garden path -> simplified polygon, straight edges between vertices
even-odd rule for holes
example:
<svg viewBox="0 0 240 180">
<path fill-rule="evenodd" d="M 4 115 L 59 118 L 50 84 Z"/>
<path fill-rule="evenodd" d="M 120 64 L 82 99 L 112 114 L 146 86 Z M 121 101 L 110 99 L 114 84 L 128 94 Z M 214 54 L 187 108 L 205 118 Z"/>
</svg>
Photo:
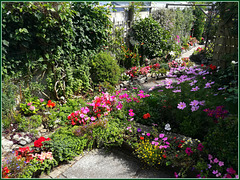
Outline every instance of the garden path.
<svg viewBox="0 0 240 180">
<path fill-rule="evenodd" d="M 141 84 L 142 88 L 145 92 L 149 92 L 149 89 L 154 86 L 159 85 L 163 85 L 164 83 L 162 82 L 166 79 L 163 79 L 159 80 L 151 80 L 145 83 Z M 179 58 L 176 59 L 180 59 L 186 57 L 190 57 L 197 48 L 200 47 L 202 48 L 206 45 L 198 45 L 194 47 L 190 50 L 184 53 L 183 52 Z"/>
<path fill-rule="evenodd" d="M 121 149 L 113 148 L 109 151 L 104 148 L 99 149 L 95 149 L 89 152 L 85 151 L 83 155 L 78 156 L 73 160 L 67 163 L 68 164 L 63 164 L 56 168 L 54 168 L 52 172 L 48 175 L 44 174 L 39 177 L 42 178 L 57 178 L 61 179 L 74 178 L 84 178 L 82 179 L 89 178 L 173 178 L 175 173 L 168 169 L 159 169 L 157 170 L 153 168 L 144 168 L 143 164 L 137 159 L 132 156 Z M 150 88 L 159 84 L 163 84 L 163 80 L 156 80 L 152 81 L 142 84 L 142 87 L 145 92 L 148 92 L 149 88 Z M 179 58 L 180 59 L 184 57 L 190 57 L 194 51 L 199 47 L 203 47 L 205 45 L 199 45 L 182 54 Z"/>
<path fill-rule="evenodd" d="M 168 169 L 164 169 L 144 168 L 143 164 L 139 160 L 135 158 L 127 152 L 116 147 L 109 150 L 103 148 L 99 149 L 95 149 L 89 152 L 85 151 L 84 155 L 76 157 L 75 159 L 68 164 L 62 165 L 56 168 L 54 168 L 52 172 L 48 175 L 44 174 L 39 177 L 42 178 L 57 178 L 61 179 L 74 178 L 80 179 L 81 178 L 85 179 L 90 178 L 101 178 L 99 179 L 108 178 L 151 178 L 173 178 L 174 171 L 173 173 Z"/>
</svg>

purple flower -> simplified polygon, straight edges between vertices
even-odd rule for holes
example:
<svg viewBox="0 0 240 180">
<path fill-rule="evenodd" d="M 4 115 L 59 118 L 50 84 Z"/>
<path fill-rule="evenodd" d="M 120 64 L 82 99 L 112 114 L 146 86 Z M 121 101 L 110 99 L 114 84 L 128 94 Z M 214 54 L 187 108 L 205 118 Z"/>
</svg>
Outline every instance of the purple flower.
<svg viewBox="0 0 240 180">
<path fill-rule="evenodd" d="M 212 172 L 213 174 L 217 174 L 218 172 L 218 170 L 213 170 Z"/>
<path fill-rule="evenodd" d="M 182 111 L 185 107 L 186 109 L 186 103 L 182 102 L 180 102 L 177 107 L 178 109 L 182 109 Z"/>
<path fill-rule="evenodd" d="M 208 165 L 208 169 L 210 169 L 212 167 L 211 164 L 206 164 Z"/>
<path fill-rule="evenodd" d="M 169 138 L 165 137 L 161 140 L 165 141 Z"/>
<path fill-rule="evenodd" d="M 224 162 L 220 161 L 219 162 L 219 166 L 224 166 Z"/>
<path fill-rule="evenodd" d="M 220 171 L 217 175 L 216 173 L 216 177 L 222 176 L 221 175 Z"/>
<path fill-rule="evenodd" d="M 155 138 L 154 141 L 158 141 L 158 138 Z"/>
<path fill-rule="evenodd" d="M 197 85 L 196 87 L 191 89 L 191 91 L 198 91 L 200 88 L 199 89 Z"/>
<path fill-rule="evenodd" d="M 181 88 L 180 90 L 174 90 L 171 92 L 178 93 L 176 92 L 181 92 Z"/>
<path fill-rule="evenodd" d="M 141 129 L 139 128 L 138 127 L 137 132 L 141 132 Z"/>
</svg>

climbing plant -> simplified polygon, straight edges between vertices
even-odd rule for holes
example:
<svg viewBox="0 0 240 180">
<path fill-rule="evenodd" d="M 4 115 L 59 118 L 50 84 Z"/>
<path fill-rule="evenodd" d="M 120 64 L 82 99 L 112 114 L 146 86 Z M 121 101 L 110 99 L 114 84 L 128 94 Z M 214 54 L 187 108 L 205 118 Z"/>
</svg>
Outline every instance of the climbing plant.
<svg viewBox="0 0 240 180">
<path fill-rule="evenodd" d="M 46 80 L 47 86 L 51 94 L 58 98 L 63 95 L 67 97 L 71 94 L 75 93 L 79 93 L 90 88 L 89 59 L 101 49 L 107 42 L 107 38 L 110 32 L 111 23 L 108 17 L 110 11 L 102 7 L 95 7 L 96 3 L 90 2 L 76 2 L 72 3 L 66 2 L 4 2 L 2 10 L 3 28 L 2 38 L 3 54 L 3 76 L 10 75 L 18 79 L 23 79 L 30 85 L 32 80 L 43 82 Z"/>
</svg>

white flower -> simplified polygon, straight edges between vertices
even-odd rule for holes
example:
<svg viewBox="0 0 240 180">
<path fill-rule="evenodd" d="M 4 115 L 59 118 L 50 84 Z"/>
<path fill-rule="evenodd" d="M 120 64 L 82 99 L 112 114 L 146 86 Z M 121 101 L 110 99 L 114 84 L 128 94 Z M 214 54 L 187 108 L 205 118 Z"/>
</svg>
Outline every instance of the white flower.
<svg viewBox="0 0 240 180">
<path fill-rule="evenodd" d="M 239 62 L 232 61 L 231 63 L 233 64 L 237 64 Z"/>
<path fill-rule="evenodd" d="M 170 125 L 168 122 L 165 126 L 165 130 L 170 131 L 171 130 Z"/>
<path fill-rule="evenodd" d="M 172 51 L 168 54 L 172 55 L 176 54 Z"/>
</svg>

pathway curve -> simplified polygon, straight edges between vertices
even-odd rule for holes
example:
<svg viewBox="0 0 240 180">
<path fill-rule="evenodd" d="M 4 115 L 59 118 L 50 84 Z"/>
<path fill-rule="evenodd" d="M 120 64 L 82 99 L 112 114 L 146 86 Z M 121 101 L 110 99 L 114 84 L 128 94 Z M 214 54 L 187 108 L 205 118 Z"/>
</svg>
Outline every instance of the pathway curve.
<svg viewBox="0 0 240 180">
<path fill-rule="evenodd" d="M 164 82 L 163 84 L 164 79 L 160 80 L 151 80 L 143 84 L 141 84 L 142 89 L 146 92 L 148 92 L 150 88 L 157 85 L 161 85 L 162 84 L 163 86 Z M 183 52 L 179 58 L 176 59 L 180 59 L 186 57 L 190 57 L 197 48 L 199 47 L 203 48 L 205 46 L 203 45 L 196 45 L 198 46 L 194 47 L 190 50 L 184 53 Z"/>
<path fill-rule="evenodd" d="M 84 154 L 79 156 L 75 157 L 75 159 L 67 163 L 53 169 L 53 170 L 49 175 L 45 174 L 41 175 L 40 178 L 58 178 L 62 179 L 73 178 L 81 179 L 92 178 L 115 178 L 174 178 L 173 173 L 168 169 L 159 169 L 157 170 L 153 168 L 143 168 L 143 166 L 138 159 L 134 158 L 131 154 L 125 152 L 120 149 L 112 149 L 109 151 L 104 148 L 99 149 L 95 149 L 89 152 L 84 150 Z M 163 80 L 155 80 L 142 84 L 143 89 L 146 92 L 152 87 L 158 84 L 161 84 Z M 203 45 L 198 45 L 189 51 L 182 54 L 179 58 L 180 59 L 183 57 L 188 57 L 192 55 L 193 51 L 199 47 L 203 47 Z"/>
</svg>

